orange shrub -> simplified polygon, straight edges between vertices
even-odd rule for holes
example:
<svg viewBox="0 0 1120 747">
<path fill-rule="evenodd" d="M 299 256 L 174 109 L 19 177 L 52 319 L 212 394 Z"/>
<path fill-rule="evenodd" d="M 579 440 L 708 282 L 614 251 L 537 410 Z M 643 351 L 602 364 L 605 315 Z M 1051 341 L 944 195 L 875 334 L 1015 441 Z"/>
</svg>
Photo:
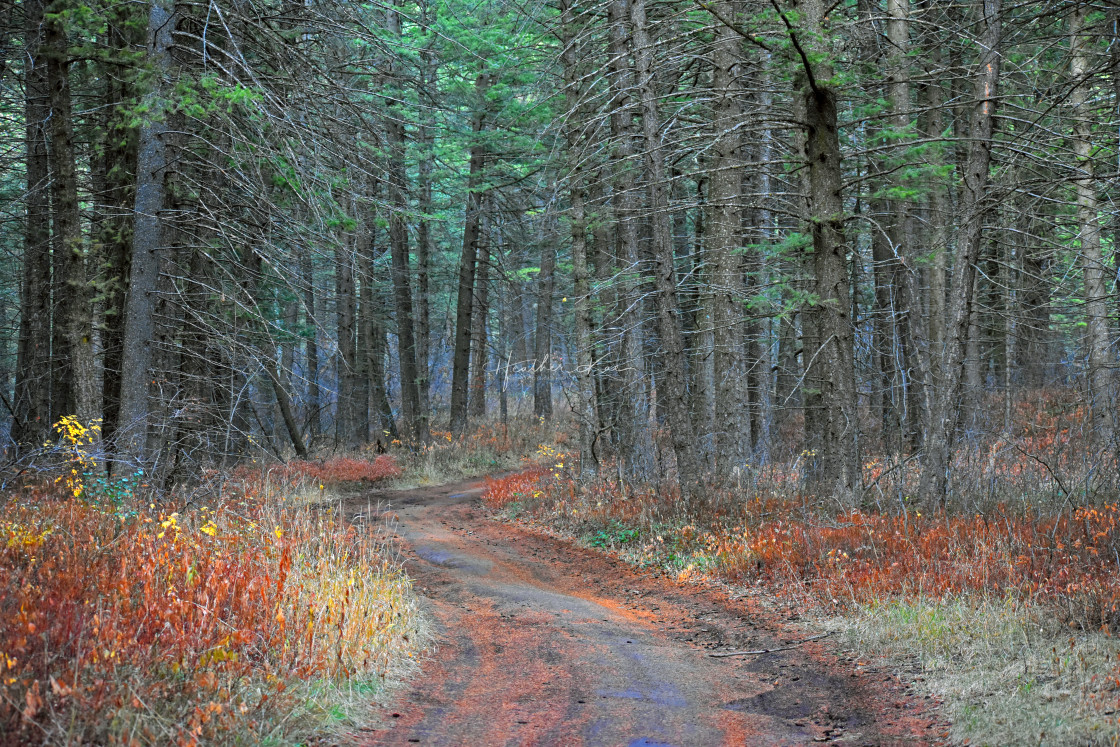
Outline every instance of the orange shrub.
<svg viewBox="0 0 1120 747">
<path fill-rule="evenodd" d="M 149 508 L 133 517 L 110 514 L 78 501 L 38 495 L 0 507 L 0 734 L 3 742 L 131 743 L 192 744 L 234 734 L 253 743 L 302 729 L 317 697 L 307 689 L 372 682 L 411 647 L 412 612 L 407 580 L 386 558 L 373 535 L 308 512 L 272 510 L 253 497 L 190 517 Z"/>
<path fill-rule="evenodd" d="M 721 571 L 727 576 L 795 580 L 823 600 L 864 602 L 899 596 L 939 597 L 970 592 L 1012 595 L 1052 606 L 1075 623 L 1089 627 L 1119 628 L 1120 577 L 1116 563 L 1120 548 L 1120 506 L 1113 504 L 1098 508 L 1084 508 L 1055 517 L 1038 517 L 1029 512 L 1019 516 L 954 516 L 939 512 L 931 516 L 918 513 L 891 515 L 854 511 L 827 523 L 794 519 L 793 515 L 719 534 L 714 547 Z"/>
<path fill-rule="evenodd" d="M 930 515 L 913 510 L 897 513 L 855 510 L 836 516 L 819 515 L 795 496 L 758 495 L 746 501 L 729 496 L 712 496 L 703 516 L 680 521 L 672 492 L 626 490 L 608 478 L 579 486 L 548 469 L 536 468 L 488 482 L 487 505 L 498 510 L 517 500 L 545 520 L 580 533 L 610 524 L 657 530 L 646 533 L 648 552 L 681 561 L 692 557 L 705 572 L 736 580 L 774 581 L 774 589 L 807 593 L 823 604 L 861 603 L 911 596 L 940 597 L 963 593 L 1010 595 L 1049 606 L 1065 619 L 1083 627 L 1120 630 L 1120 503 L 1040 515 L 1029 508 L 1013 513 L 1004 505 L 989 513 L 964 516 L 940 511 Z"/>
<path fill-rule="evenodd" d="M 546 476 L 550 474 L 550 469 L 534 466 L 523 471 L 502 477 L 496 478 L 486 477 L 487 490 L 483 497 L 485 504 L 493 510 L 499 510 L 514 502 L 523 501 L 529 498 L 541 496 L 540 481 Z"/>
</svg>

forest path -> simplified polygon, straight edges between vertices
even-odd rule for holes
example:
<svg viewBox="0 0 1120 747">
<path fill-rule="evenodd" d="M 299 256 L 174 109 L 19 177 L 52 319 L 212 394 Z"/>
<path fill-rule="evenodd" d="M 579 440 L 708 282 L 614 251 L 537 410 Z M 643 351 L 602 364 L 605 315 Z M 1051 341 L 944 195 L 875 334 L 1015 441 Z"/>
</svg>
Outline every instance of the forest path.
<svg viewBox="0 0 1120 747">
<path fill-rule="evenodd" d="M 806 636 L 784 628 L 780 620 L 718 590 L 688 585 L 642 573 L 611 557 L 489 518 L 479 501 L 485 485 L 475 481 L 407 491 L 372 493 L 350 499 L 344 506 L 352 519 L 378 505 L 396 517 L 409 573 L 435 621 L 438 648 L 417 676 L 382 713 L 382 727 L 362 735 L 368 745 L 789 745 L 826 742 L 854 744 L 927 744 L 942 730 L 932 714 L 887 675 L 857 671 L 855 664 L 830 654 L 825 641 L 806 642 L 770 654 L 712 658 L 709 652 L 781 648 Z"/>
</svg>

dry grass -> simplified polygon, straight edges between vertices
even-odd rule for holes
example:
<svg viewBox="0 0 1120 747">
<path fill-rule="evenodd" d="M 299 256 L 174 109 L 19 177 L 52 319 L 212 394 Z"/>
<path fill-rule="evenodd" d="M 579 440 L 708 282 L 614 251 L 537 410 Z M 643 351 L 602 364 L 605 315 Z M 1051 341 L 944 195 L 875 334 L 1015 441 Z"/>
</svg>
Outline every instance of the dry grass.
<svg viewBox="0 0 1120 747">
<path fill-rule="evenodd" d="M 402 475 L 388 483 L 389 487 L 401 490 L 448 483 L 523 468 L 527 460 L 536 455 L 542 443 L 553 447 L 567 440 L 564 422 L 545 423 L 531 420 L 517 420 L 504 424 L 497 422 L 486 423 L 464 438 L 455 441 L 449 432 L 433 431 L 431 444 L 409 447 L 395 447 L 393 453 L 397 458 L 402 470 Z"/>
<path fill-rule="evenodd" d="M 1116 679 L 1120 640 L 1099 632 L 1083 632 L 1058 624 L 1047 610 L 1008 599 L 1002 600 L 971 595 L 933 600 L 922 599 L 900 600 L 854 607 L 844 615 L 823 620 L 820 627 L 843 632 L 843 642 L 858 656 L 887 663 L 913 680 L 921 690 L 940 699 L 951 725 L 951 739 L 958 743 L 1002 745 L 1019 744 L 1065 745 L 1078 744 L 1115 744 L 1120 735 L 1117 711 L 1120 706 Z"/>
</svg>

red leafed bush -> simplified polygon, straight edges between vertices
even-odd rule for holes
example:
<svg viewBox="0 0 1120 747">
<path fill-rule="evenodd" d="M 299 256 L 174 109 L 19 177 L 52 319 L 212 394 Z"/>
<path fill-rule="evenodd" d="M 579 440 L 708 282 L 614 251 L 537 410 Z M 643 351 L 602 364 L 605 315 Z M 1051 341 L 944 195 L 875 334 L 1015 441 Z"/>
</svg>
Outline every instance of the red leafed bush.
<svg viewBox="0 0 1120 747">
<path fill-rule="evenodd" d="M 0 743 L 198 744 L 238 734 L 245 742 L 280 741 L 316 730 L 314 712 L 339 689 L 367 687 L 411 650 L 415 612 L 403 574 L 387 560 L 377 536 L 333 520 L 328 513 L 271 508 L 247 489 L 223 506 L 189 515 L 161 512 L 153 507 L 121 515 L 80 501 L 29 493 L 0 504 Z"/>
<path fill-rule="evenodd" d="M 307 461 L 299 460 L 287 463 L 278 473 L 283 476 L 296 479 L 305 477 L 317 480 L 324 484 L 350 482 L 374 482 L 400 476 L 402 472 L 393 456 L 388 454 L 378 455 L 373 461 L 351 457 L 338 457 L 322 461 Z"/>
<path fill-rule="evenodd" d="M 485 504 L 493 510 L 499 510 L 514 502 L 523 501 L 528 498 L 541 497 L 541 488 L 539 484 L 544 477 L 550 474 L 550 470 L 543 467 L 532 467 L 524 471 L 498 478 L 486 477 L 487 490 L 483 497 Z"/>
<path fill-rule="evenodd" d="M 532 515 L 580 534 L 593 534 L 597 528 L 617 525 L 656 530 L 643 533 L 651 557 L 666 556 L 689 573 L 713 574 L 732 580 L 769 580 L 775 590 L 805 593 L 828 606 L 915 597 L 936 598 L 965 594 L 1012 595 L 1017 599 L 1044 605 L 1065 621 L 1079 627 L 1120 631 L 1120 502 L 1041 513 L 1032 508 L 1000 506 L 986 513 L 852 510 L 836 515 L 817 515 L 795 494 L 768 493 L 747 499 L 727 497 L 713 501 L 705 517 L 676 518 L 674 493 L 666 491 L 624 491 L 607 477 L 579 486 L 553 470 L 536 468 L 488 482 L 487 504 L 497 511 L 518 500 Z"/>
<path fill-rule="evenodd" d="M 964 593 L 1010 594 L 1050 606 L 1069 621 L 1086 627 L 1120 629 L 1120 579 L 1116 560 L 1120 552 L 1120 505 L 1112 504 L 1094 508 L 1080 508 L 1056 517 L 1039 517 L 1028 512 L 1018 516 L 948 516 L 944 513 L 893 515 L 857 511 L 838 517 L 831 525 L 786 518 L 723 533 L 713 533 L 709 546 L 724 574 L 788 580 L 791 576 L 825 600 L 865 602 L 879 599 L 920 595 L 933 598 Z"/>
</svg>

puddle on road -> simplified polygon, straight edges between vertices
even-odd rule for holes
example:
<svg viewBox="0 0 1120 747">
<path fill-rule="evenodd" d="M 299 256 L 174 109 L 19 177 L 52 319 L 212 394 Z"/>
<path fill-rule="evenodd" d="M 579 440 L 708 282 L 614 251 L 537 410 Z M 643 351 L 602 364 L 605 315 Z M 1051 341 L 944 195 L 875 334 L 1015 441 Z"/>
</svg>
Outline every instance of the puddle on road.
<svg viewBox="0 0 1120 747">
<path fill-rule="evenodd" d="M 647 693 L 637 689 L 616 690 L 600 689 L 595 691 L 600 697 L 621 698 L 649 701 L 661 706 L 674 707 L 687 707 L 688 703 L 674 686 L 662 684 Z"/>
<path fill-rule="evenodd" d="M 454 554 L 445 551 L 437 550 L 431 548 L 418 546 L 414 548 L 415 553 L 421 558 L 433 564 L 451 567 L 455 567 L 457 558 Z"/>
<path fill-rule="evenodd" d="M 431 564 L 454 569 L 461 570 L 480 575 L 488 573 L 492 565 L 489 561 L 462 555 L 445 550 L 425 545 L 414 545 L 413 550 L 418 557 Z"/>
</svg>

